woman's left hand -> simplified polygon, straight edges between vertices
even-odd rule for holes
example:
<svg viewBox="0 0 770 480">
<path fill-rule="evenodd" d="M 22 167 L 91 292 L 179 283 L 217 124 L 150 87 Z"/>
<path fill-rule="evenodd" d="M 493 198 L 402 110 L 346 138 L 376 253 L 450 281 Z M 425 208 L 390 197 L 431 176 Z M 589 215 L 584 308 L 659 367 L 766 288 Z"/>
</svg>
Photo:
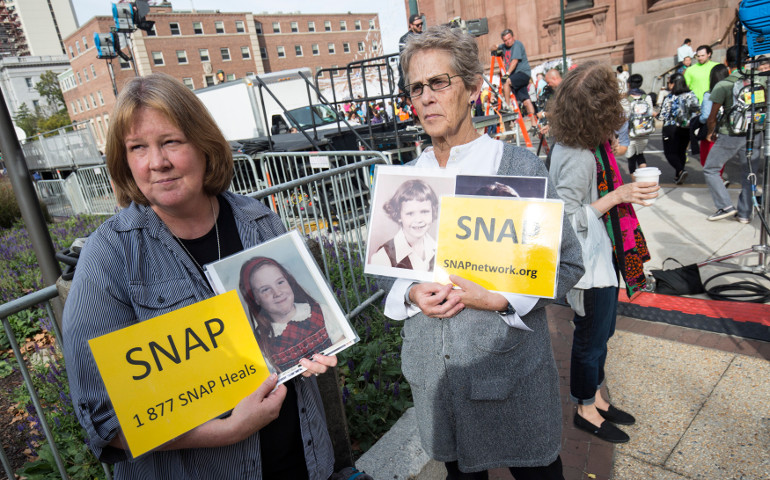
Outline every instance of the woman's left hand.
<svg viewBox="0 0 770 480">
<path fill-rule="evenodd" d="M 461 288 L 453 289 L 448 297 L 458 297 L 465 306 L 471 308 L 478 310 L 497 311 L 501 311 L 506 309 L 508 305 L 508 300 L 499 293 L 491 292 L 473 281 L 465 279 L 456 275 L 450 275 L 450 281 Z"/>
<path fill-rule="evenodd" d="M 301 374 L 306 377 L 311 377 L 309 376 L 325 373 L 328 369 L 337 365 L 337 355 L 327 356 L 319 354 L 313 354 L 312 361 L 305 358 L 300 360 L 300 365 L 307 369 L 307 370 Z"/>
</svg>

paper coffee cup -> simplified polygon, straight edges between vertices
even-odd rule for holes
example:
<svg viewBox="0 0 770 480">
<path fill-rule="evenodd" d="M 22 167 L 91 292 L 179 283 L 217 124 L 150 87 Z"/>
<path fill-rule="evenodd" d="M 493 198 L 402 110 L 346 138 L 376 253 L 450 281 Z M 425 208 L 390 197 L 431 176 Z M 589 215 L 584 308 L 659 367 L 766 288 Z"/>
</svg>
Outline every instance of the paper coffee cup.
<svg viewBox="0 0 770 480">
<path fill-rule="evenodd" d="M 653 182 L 659 185 L 659 178 L 662 172 L 656 167 L 645 167 L 641 168 L 638 168 L 634 171 L 633 175 L 636 182 Z M 652 204 L 656 201 L 657 197 L 645 200 L 648 204 Z"/>
</svg>

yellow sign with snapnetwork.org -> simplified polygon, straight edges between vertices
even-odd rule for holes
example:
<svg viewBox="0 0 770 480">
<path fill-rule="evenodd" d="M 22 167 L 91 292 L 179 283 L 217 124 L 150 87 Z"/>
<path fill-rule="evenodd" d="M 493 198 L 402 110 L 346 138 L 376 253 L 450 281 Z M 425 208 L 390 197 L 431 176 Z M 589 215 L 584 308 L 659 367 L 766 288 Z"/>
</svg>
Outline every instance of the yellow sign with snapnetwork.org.
<svg viewBox="0 0 770 480">
<path fill-rule="evenodd" d="M 439 234 L 434 275 L 435 280 L 441 283 L 449 283 L 449 275 L 454 274 L 473 281 L 492 291 L 515 293 L 551 298 L 555 296 L 556 276 L 558 271 L 563 215 L 563 202 L 559 200 L 533 200 L 512 198 L 455 196 L 441 198 L 439 221 Z"/>
<path fill-rule="evenodd" d="M 243 398 L 254 391 L 270 375 L 236 291 L 234 290 L 91 340 L 90 346 L 132 456 L 137 457 L 230 410 Z"/>
</svg>

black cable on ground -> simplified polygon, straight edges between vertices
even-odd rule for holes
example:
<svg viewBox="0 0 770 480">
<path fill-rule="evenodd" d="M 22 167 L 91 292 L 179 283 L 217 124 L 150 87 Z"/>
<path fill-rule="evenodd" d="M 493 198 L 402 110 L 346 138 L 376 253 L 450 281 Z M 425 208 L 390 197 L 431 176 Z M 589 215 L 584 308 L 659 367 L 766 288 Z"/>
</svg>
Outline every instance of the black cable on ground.
<svg viewBox="0 0 770 480">
<path fill-rule="evenodd" d="M 711 298 L 716 300 L 733 301 L 752 303 L 766 303 L 770 301 L 770 288 L 759 283 L 748 280 L 727 283 L 716 285 L 712 287 L 708 286 L 710 282 L 719 277 L 727 275 L 746 274 L 760 277 L 765 280 L 770 281 L 770 277 L 762 273 L 758 273 L 745 271 L 725 271 L 712 276 L 702 283 L 706 293 Z"/>
</svg>

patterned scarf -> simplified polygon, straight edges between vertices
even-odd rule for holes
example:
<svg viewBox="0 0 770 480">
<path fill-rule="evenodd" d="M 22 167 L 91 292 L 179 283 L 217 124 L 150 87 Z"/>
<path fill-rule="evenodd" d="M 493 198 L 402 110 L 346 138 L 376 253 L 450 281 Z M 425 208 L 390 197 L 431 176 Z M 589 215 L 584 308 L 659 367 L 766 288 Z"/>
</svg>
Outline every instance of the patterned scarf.
<svg viewBox="0 0 770 480">
<path fill-rule="evenodd" d="M 332 345 L 326 329 L 323 314 L 318 304 L 312 304 L 311 309 L 311 314 L 309 318 L 300 322 L 290 321 L 280 336 L 270 338 L 270 349 L 273 363 L 279 372 L 284 371 L 299 363 L 300 359 L 304 357 L 308 358 L 314 354 L 319 353 Z"/>
<path fill-rule="evenodd" d="M 632 206 L 627 203 L 619 203 L 602 216 L 607 231 L 612 243 L 614 258 L 624 280 L 629 298 L 632 298 L 643 289 L 646 283 L 642 264 L 650 260 L 650 255 L 640 226 Z M 616 161 L 610 147 L 610 142 L 598 146 L 594 153 L 597 171 L 597 183 L 599 196 L 603 197 L 623 184 Z"/>
</svg>

